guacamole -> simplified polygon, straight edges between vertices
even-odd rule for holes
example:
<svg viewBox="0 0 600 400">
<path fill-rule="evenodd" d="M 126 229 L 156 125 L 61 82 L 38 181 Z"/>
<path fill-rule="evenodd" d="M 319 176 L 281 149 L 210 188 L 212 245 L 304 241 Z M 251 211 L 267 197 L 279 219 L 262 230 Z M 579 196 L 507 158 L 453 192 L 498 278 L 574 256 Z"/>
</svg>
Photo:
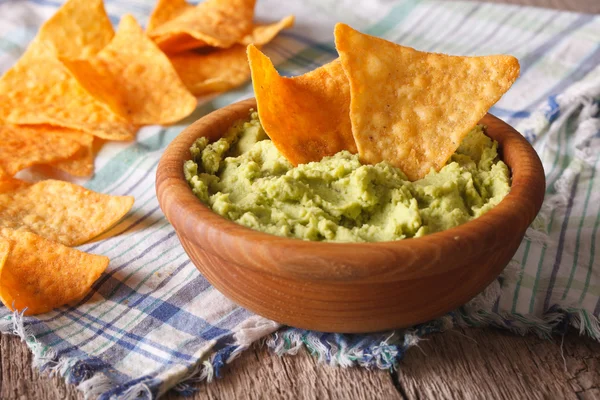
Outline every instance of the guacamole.
<svg viewBox="0 0 600 400">
<path fill-rule="evenodd" d="M 508 166 L 498 159 L 497 144 L 485 135 L 482 126 L 477 126 L 465 138 L 456 152 L 439 172 L 432 171 L 424 178 L 414 182 L 409 182 L 402 171 L 384 162 L 374 165 L 361 165 L 358 155 L 343 151 L 322 160 L 293 167 L 278 151 L 263 130 L 256 112 L 252 112 L 249 120 L 235 124 L 220 140 L 210 144 L 205 138 L 199 138 L 191 148 L 192 158 L 184 164 L 184 172 L 194 194 L 217 213 L 244 226 L 279 236 L 317 241 L 356 242 L 388 241 L 416 237 L 454 227 L 480 216 L 499 203 L 510 190 L 510 176 Z"/>
</svg>

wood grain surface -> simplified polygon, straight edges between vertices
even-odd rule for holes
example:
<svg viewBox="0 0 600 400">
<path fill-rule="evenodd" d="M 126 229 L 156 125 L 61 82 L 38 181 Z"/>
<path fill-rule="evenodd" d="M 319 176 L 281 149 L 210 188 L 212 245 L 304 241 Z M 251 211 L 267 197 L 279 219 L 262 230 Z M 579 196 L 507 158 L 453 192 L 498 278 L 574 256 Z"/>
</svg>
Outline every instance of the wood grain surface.
<svg viewBox="0 0 600 400">
<path fill-rule="evenodd" d="M 245 353 L 224 371 L 224 377 L 209 385 L 199 385 L 197 394 L 187 398 L 171 394 L 165 396 L 168 400 L 250 398 L 281 399 L 474 399 L 478 398 L 499 399 L 600 399 L 600 344 L 571 332 L 565 336 L 561 352 L 561 338 L 550 341 L 531 336 L 522 337 L 491 329 L 468 329 L 433 335 L 420 343 L 420 348 L 412 348 L 396 374 L 383 371 L 368 371 L 357 368 L 347 370 L 318 365 L 315 359 L 303 352 L 293 357 L 275 357 L 264 348 L 256 346 Z M 66 385 L 60 378 L 41 375 L 31 367 L 32 358 L 25 345 L 16 337 L 0 335 L 0 399 L 13 400 L 68 400 L 84 398 L 73 386 Z M 492 2 L 528 5 L 600 14 L 600 0 L 488 0 Z"/>
</svg>

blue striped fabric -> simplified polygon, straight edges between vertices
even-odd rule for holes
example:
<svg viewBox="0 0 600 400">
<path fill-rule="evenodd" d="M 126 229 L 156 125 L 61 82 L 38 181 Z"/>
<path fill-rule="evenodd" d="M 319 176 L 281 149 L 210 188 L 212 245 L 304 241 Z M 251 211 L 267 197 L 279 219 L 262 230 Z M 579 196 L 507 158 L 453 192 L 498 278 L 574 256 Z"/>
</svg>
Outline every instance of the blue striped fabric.
<svg viewBox="0 0 600 400">
<path fill-rule="evenodd" d="M 404 331 L 367 335 L 337 335 L 286 328 L 240 308 L 217 292 L 195 269 L 181 247 L 174 232 L 160 211 L 155 195 L 154 176 L 158 161 L 167 144 L 191 121 L 215 109 L 252 95 L 249 83 L 201 104 L 193 115 L 174 127 L 144 127 L 134 143 L 107 143 L 98 155 L 95 177 L 81 183 L 98 192 L 136 196 L 132 213 L 98 240 L 80 247 L 84 251 L 110 256 L 110 267 L 82 301 L 36 317 L 22 317 L 0 307 L 0 330 L 20 335 L 32 350 L 37 367 L 60 375 L 92 398 L 156 398 L 172 388 L 187 394 L 193 383 L 219 376 L 220 368 L 264 336 L 276 354 L 292 354 L 304 347 L 321 360 L 334 365 L 391 368 L 421 336 L 460 325 L 479 326 L 493 325 L 517 331 L 549 335 L 571 325 L 600 340 L 600 179 L 598 175 L 600 147 L 600 16 L 482 3 L 405 0 L 360 2 L 350 0 L 291 2 L 258 0 L 257 19 L 274 20 L 294 12 L 298 24 L 264 48 L 284 75 L 296 75 L 310 70 L 337 57 L 332 38 L 333 23 L 343 21 L 360 30 L 423 50 L 460 54 L 510 53 L 521 59 L 522 77 L 491 111 L 520 130 L 539 152 L 548 178 L 547 196 L 542 210 L 503 275 L 475 299 L 441 319 Z M 0 70 L 5 71 L 19 58 L 39 27 L 62 3 L 58 0 L 0 0 Z M 153 5 L 153 0 L 106 0 L 107 9 L 114 24 L 126 11 L 145 24 Z M 41 178 L 32 171 L 24 173 L 23 178 Z"/>
</svg>

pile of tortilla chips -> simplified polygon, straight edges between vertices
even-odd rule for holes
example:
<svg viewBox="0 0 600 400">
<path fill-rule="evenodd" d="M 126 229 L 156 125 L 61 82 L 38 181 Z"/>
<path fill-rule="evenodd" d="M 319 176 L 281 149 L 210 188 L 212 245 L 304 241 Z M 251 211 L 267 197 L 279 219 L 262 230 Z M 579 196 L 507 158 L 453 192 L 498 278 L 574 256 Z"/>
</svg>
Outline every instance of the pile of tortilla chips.
<svg viewBox="0 0 600 400">
<path fill-rule="evenodd" d="M 146 32 L 168 56 L 178 74 L 189 91 L 197 96 L 224 91 L 240 85 L 251 76 L 246 57 L 246 46 L 250 44 L 261 46 L 272 40 L 280 31 L 293 25 L 294 17 L 289 15 L 278 22 L 270 24 L 255 24 L 253 20 L 256 0 L 207 0 L 195 6 L 189 4 L 184 0 L 159 0 L 150 18 Z"/>
<path fill-rule="evenodd" d="M 0 78 L 0 177 L 13 175 L 20 170 L 35 165 L 48 165 L 78 177 L 89 177 L 94 171 L 94 155 L 105 140 L 132 141 L 141 125 L 172 124 L 191 114 L 197 105 L 196 96 L 227 90 L 240 85 L 251 76 L 246 60 L 245 46 L 251 43 L 262 45 L 273 39 L 281 30 L 292 25 L 294 20 L 291 16 L 273 24 L 255 24 L 253 20 L 255 0 L 209 0 L 194 7 L 184 1 L 159 0 L 145 33 L 131 15 L 123 16 L 115 33 L 101 0 L 68 0 L 41 28 L 21 59 Z"/>
<path fill-rule="evenodd" d="M 25 310 L 25 314 L 41 313 L 78 299 L 84 295 L 107 267 L 109 262 L 107 257 L 85 253 L 68 247 L 82 244 L 106 231 L 130 211 L 134 201 L 132 196 L 115 196 L 97 193 L 66 181 L 50 180 L 32 183 L 12 178 L 0 179 L 0 300 L 11 310 Z"/>
<path fill-rule="evenodd" d="M 246 61 L 245 46 L 252 43 L 262 45 L 273 39 L 281 30 L 294 24 L 291 16 L 273 24 L 254 24 L 253 19 L 255 0 L 209 0 L 194 7 L 183 1 L 159 0 L 145 33 L 131 15 L 123 16 L 115 33 L 101 0 L 69 0 L 43 26 L 20 60 L 0 78 L 0 299 L 8 308 L 30 314 L 42 313 L 82 298 L 110 263 L 107 257 L 85 253 L 68 247 L 80 245 L 105 232 L 130 212 L 134 197 L 100 194 L 68 182 L 53 180 L 30 183 L 13 178 L 18 172 L 35 165 L 51 166 L 73 176 L 84 177 L 93 174 L 95 153 L 105 140 L 132 141 L 141 125 L 175 123 L 192 113 L 197 103 L 196 95 L 224 91 L 239 85 L 250 77 L 250 70 Z"/>
<path fill-rule="evenodd" d="M 439 171 L 445 164 L 467 134 L 510 87 L 519 75 L 519 64 L 516 58 L 506 55 L 475 57 L 464 57 L 422 52 L 361 33 L 341 23 L 335 26 L 335 43 L 340 57 L 332 62 L 304 75 L 290 78 L 280 76 L 269 59 L 251 44 L 247 50 L 259 116 L 265 130 L 279 151 L 294 165 L 318 160 L 344 150 L 359 154 L 361 161 L 373 164 L 384 161 L 401 169 L 410 181 L 418 180 L 433 170 Z"/>
</svg>

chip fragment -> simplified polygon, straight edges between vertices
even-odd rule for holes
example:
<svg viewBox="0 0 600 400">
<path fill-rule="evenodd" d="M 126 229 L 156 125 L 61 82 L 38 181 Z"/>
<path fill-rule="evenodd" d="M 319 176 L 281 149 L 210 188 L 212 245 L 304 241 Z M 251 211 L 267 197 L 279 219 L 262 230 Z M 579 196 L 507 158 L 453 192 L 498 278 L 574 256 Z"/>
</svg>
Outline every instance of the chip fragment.
<svg viewBox="0 0 600 400">
<path fill-rule="evenodd" d="M 109 263 L 108 257 L 85 253 L 48 240 L 32 233 L 5 229 L 0 229 L 0 299 L 9 310 L 25 311 L 25 315 L 40 314 L 82 298 L 105 270 Z"/>
<path fill-rule="evenodd" d="M 335 26 L 335 40 L 343 68 L 350 83 L 350 115 L 352 130 L 362 162 L 374 164 L 384 160 L 401 169 L 413 181 L 424 177 L 431 169 L 440 170 L 458 147 L 465 136 L 510 87 L 518 77 L 519 67 L 517 59 L 511 56 L 501 55 L 478 57 L 462 57 L 422 52 L 361 33 L 342 23 Z"/>
<path fill-rule="evenodd" d="M 197 51 L 191 50 L 168 56 L 171 62 L 188 90 L 197 96 L 229 90 L 240 85 L 250 78 L 250 70 L 246 53 L 246 45 L 236 44 L 229 48 L 208 50 L 204 49 Z M 252 32 L 240 41 L 245 44 L 254 43 L 258 45 L 264 45 L 273 39 L 280 31 L 293 25 L 294 17 L 289 16 L 276 23 L 255 26 Z"/>
<path fill-rule="evenodd" d="M 0 119 L 7 123 L 27 125 L 48 124 L 83 131 L 108 140 L 133 140 L 138 127 L 112 112 L 107 105 L 98 101 L 85 90 L 54 55 L 52 50 L 38 41 L 33 42 L 19 61 L 0 78 Z"/>
<path fill-rule="evenodd" d="M 306 74 L 292 78 L 282 77 L 277 72 L 270 59 L 253 45 L 248 45 L 248 55 L 259 116 L 264 129 L 282 155 L 295 165 L 321 160 L 324 156 L 331 156 L 342 150 L 347 150 L 353 153 L 357 151 L 353 136 L 349 117 L 350 89 L 339 59 Z"/>
<path fill-rule="evenodd" d="M 16 185 L 13 188 L 0 193 L 0 227 L 32 232 L 45 238 L 70 246 L 74 246 L 84 243 L 106 231 L 127 214 L 133 205 L 134 199 L 130 196 L 114 196 L 95 192 L 69 182 L 54 180 L 45 180 L 34 184 Z"/>
<path fill-rule="evenodd" d="M 114 30 L 104 8 L 103 0 L 68 0 L 52 17 L 43 24 L 38 33 L 37 39 L 52 49 L 57 56 L 69 58 L 86 58 L 97 53 L 108 44 L 114 35 Z"/>
<path fill-rule="evenodd" d="M 255 4 L 256 0 L 207 0 L 195 6 L 190 5 L 179 0 L 172 3 L 168 0 L 161 0 L 157 5 L 150 18 L 147 33 L 154 40 L 163 51 L 170 53 L 174 53 L 205 46 L 228 48 L 238 42 L 251 31 Z"/>
<path fill-rule="evenodd" d="M 0 125 L 0 179 L 11 177 L 19 171 L 34 165 L 55 163 L 67 159 L 77 153 L 82 147 L 79 138 L 83 133 L 63 128 L 44 125 L 21 126 L 13 125 Z"/>
</svg>

